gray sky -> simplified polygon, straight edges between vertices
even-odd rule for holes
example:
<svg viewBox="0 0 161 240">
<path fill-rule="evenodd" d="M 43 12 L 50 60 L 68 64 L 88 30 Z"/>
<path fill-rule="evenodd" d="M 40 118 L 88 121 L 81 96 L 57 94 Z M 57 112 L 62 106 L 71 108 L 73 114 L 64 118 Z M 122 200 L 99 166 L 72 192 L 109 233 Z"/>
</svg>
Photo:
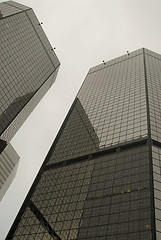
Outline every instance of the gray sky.
<svg viewBox="0 0 161 240">
<path fill-rule="evenodd" d="M 47 36 L 53 47 L 56 47 L 56 52 L 61 64 L 61 66 L 55 83 L 30 116 L 11 142 L 21 158 L 17 174 L 14 180 L 0 204 L 0 239 L 4 239 L 36 175 L 65 117 L 72 102 L 90 67 L 100 64 L 103 60 L 107 61 L 113 58 L 126 54 L 127 50 L 132 51 L 144 47 L 161 54 L 161 30 L 160 26 L 161 20 L 161 0 L 45 0 L 18 0 L 16 1 L 33 8 L 38 18 L 43 24 L 42 26 Z"/>
</svg>

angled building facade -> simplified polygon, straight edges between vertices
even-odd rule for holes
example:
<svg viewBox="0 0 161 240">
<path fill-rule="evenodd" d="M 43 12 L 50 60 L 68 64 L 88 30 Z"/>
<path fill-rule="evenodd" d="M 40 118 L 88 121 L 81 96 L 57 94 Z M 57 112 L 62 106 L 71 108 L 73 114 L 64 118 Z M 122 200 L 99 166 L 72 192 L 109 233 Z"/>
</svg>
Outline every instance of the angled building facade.
<svg viewBox="0 0 161 240">
<path fill-rule="evenodd" d="M 6 189 L 15 174 L 15 164 L 10 163 L 12 162 L 10 151 L 7 153 L 8 149 L 13 147 L 7 147 L 10 141 L 27 118 L 54 82 L 57 74 L 60 63 L 49 42 L 41 26 L 32 9 L 28 7 L 12 1 L 8 1 L 0 4 L 0 36 L 0 71 L 1 75 L 0 82 L 0 154 L 0 165 L 2 165 L 0 176 L 3 180 L 0 187 L 0 192 L 5 192 L 2 188 Z M 10 166 L 8 171 L 5 164 L 6 160 L 6 154 L 9 155 Z M 15 154 L 13 154 L 13 163 L 14 159 Z M 6 169 L 7 174 L 4 173 Z M 5 174 L 5 179 L 3 175 L 3 174 Z M 2 197 L 0 193 L 0 198 Z"/>
<path fill-rule="evenodd" d="M 43 239 L 82 240 L 86 239 L 93 240 L 103 240 L 107 239 L 114 240 L 161 240 L 161 174 L 160 170 L 161 146 L 161 101 L 160 97 L 161 85 L 161 55 L 143 48 L 90 69 L 84 82 L 40 170 L 34 182 L 6 239 Z"/>
<path fill-rule="evenodd" d="M 51 46 L 41 26 L 32 9 L 28 7 L 12 1 L 7 1 L 9 2 L 0 3 L 0 30 L 1 34 L 0 43 L 1 48 L 0 61 L 1 80 L 0 85 L 0 150 L 4 150 L 5 143 L 9 142 L 35 107 L 51 86 L 55 80 L 60 63 Z"/>
<path fill-rule="evenodd" d="M 20 157 L 18 155 L 14 148 L 13 148 L 11 144 L 8 144 L 6 148 L 4 150 L 0 155 L 0 201 L 1 201 L 11 183 L 14 178 L 16 174 L 19 162 Z"/>
</svg>

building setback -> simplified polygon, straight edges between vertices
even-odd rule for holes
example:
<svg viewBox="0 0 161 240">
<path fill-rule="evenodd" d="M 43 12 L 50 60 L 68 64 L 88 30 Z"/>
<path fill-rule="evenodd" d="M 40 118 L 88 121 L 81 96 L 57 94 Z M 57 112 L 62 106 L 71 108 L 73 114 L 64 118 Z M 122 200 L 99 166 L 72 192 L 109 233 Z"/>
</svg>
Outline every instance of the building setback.
<svg viewBox="0 0 161 240">
<path fill-rule="evenodd" d="M 3 165 L 3 174 L 0 173 L 0 179 L 3 178 L 3 184 L 6 184 L 3 175 L 5 170 L 4 168 L 5 158 L 3 158 L 7 153 L 7 145 L 10 141 L 27 118 L 54 82 L 57 74 L 60 63 L 49 42 L 41 26 L 32 9 L 28 7 L 13 1 L 8 1 L 0 4 L 0 71 L 1 75 L 0 82 L 0 155 L 0 165 Z M 6 182 L 11 179 L 10 174 L 13 176 L 13 172 L 15 175 L 15 170 L 9 167 L 9 172 L 6 168 L 6 172 L 10 175 L 5 175 Z M 12 162 L 11 156 L 9 150 L 9 161 Z M 6 186 L 10 186 L 8 182 Z M 0 185 L 0 192 L 2 190 Z"/>
<path fill-rule="evenodd" d="M 161 182 L 160 169 L 161 147 L 161 98 L 161 55 L 143 48 L 117 58 L 90 69 L 84 82 L 40 170 L 34 182 L 6 239 L 31 239 L 94 240 L 103 240 L 107 239 L 114 240 L 161 240 Z"/>
</svg>

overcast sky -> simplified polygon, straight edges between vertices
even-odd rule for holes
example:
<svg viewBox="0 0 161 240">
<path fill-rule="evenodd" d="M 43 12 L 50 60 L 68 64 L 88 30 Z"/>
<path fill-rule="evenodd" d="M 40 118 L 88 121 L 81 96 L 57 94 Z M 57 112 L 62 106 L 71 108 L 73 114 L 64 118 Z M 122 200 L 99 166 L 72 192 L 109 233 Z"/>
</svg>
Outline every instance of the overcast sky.
<svg viewBox="0 0 161 240">
<path fill-rule="evenodd" d="M 45 157 L 65 117 L 72 102 L 90 67 L 100 64 L 103 60 L 107 61 L 124 54 L 128 51 L 132 51 L 144 47 L 159 53 L 161 53 L 161 0 L 45 0 L 16 0 L 20 3 L 32 7 L 38 18 L 43 24 L 42 26 L 47 36 L 53 47 L 56 47 L 56 53 L 61 63 L 61 66 L 55 83 L 30 116 L 14 138 L 11 143 L 20 156 L 20 161 L 17 174 L 13 182 L 4 197 L 0 203 L 0 239 L 5 239 L 9 229 Z"/>
</svg>

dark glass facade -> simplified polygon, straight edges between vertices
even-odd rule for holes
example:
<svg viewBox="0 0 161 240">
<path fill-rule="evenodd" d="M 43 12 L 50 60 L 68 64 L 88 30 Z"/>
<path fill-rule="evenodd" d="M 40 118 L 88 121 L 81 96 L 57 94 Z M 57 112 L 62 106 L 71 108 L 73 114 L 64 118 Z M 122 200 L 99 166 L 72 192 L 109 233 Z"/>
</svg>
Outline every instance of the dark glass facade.
<svg viewBox="0 0 161 240">
<path fill-rule="evenodd" d="M 55 80 L 60 63 L 51 46 L 41 26 L 32 9 L 13 1 L 7 1 L 9 2 L 0 3 L 0 30 L 1 34 L 0 41 L 1 50 L 0 59 L 0 70 L 1 74 L 0 87 L 0 138 L 4 141 L 9 142 L 14 135 L 41 99 L 51 86 Z"/>
<path fill-rule="evenodd" d="M 6 239 L 43 239 L 82 240 L 87 239 L 102 240 L 106 239 L 115 240 L 161 240 L 161 177 L 160 166 L 161 153 L 160 128 L 161 112 L 159 103 L 160 93 L 160 66 L 161 56 L 146 49 L 141 49 L 99 65 L 90 69 L 84 82 L 49 152 L 40 171 L 33 184 Z"/>
</svg>

